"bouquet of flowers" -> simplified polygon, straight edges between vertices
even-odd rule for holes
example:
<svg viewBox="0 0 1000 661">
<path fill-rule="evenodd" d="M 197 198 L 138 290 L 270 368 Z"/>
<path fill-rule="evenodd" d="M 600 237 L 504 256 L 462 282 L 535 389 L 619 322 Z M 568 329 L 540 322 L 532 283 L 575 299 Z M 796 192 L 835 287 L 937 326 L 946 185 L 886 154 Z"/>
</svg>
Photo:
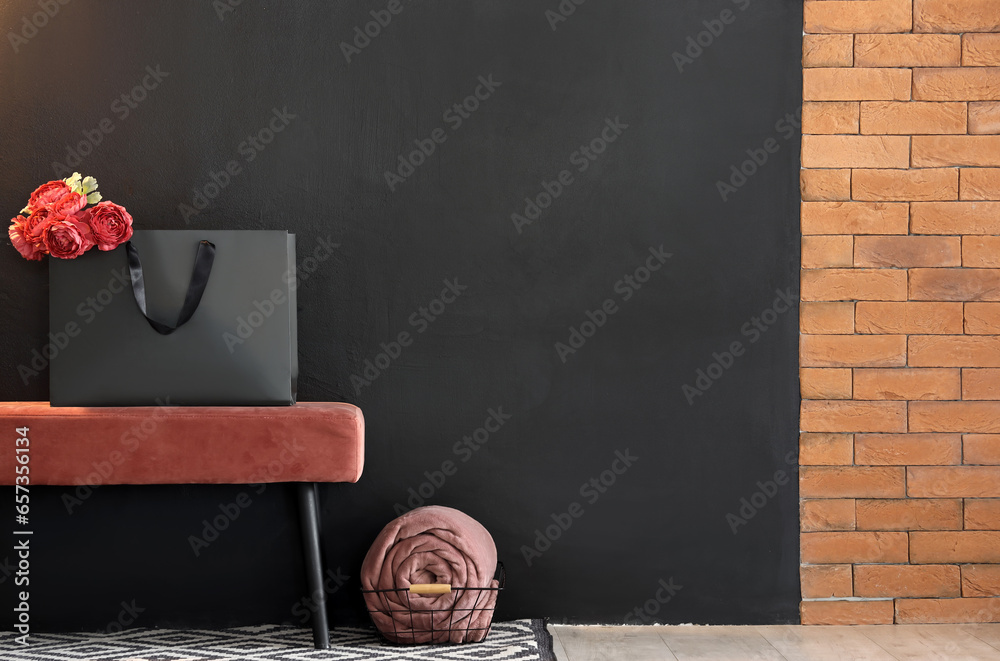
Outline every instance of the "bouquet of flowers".
<svg viewBox="0 0 1000 661">
<path fill-rule="evenodd" d="M 64 259 L 74 259 L 95 246 L 102 251 L 112 250 L 131 238 L 133 220 L 125 208 L 109 201 L 102 202 L 96 179 L 76 173 L 66 179 L 50 181 L 38 187 L 31 195 L 27 205 L 11 222 L 9 236 L 13 245 L 26 260 L 40 260 L 46 255 Z"/>
</svg>

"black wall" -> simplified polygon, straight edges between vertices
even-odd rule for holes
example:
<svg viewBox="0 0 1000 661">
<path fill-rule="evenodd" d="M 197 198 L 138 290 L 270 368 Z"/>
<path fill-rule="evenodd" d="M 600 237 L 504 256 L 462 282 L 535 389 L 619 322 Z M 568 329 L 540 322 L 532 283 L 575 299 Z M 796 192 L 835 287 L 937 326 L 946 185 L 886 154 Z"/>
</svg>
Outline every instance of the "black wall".
<svg viewBox="0 0 1000 661">
<path fill-rule="evenodd" d="M 793 0 L 569 2 L 522 0 L 358 2 L 115 1 L 66 3 L 35 32 L 25 26 L 40 9 L 34 0 L 14 0 L 0 9 L 6 42 L 0 45 L 0 206 L 13 217 L 36 185 L 74 170 L 97 177 L 105 197 L 128 207 L 140 229 L 287 229 L 299 235 L 300 400 L 355 402 L 367 418 L 367 464 L 360 484 L 322 487 L 326 563 L 351 578 L 332 595 L 334 625 L 362 620 L 357 572 L 370 541 L 422 485 L 426 502 L 460 507 L 490 529 L 509 574 L 498 617 L 549 617 L 562 622 L 776 623 L 798 621 L 796 312 L 775 296 L 798 297 L 798 127 L 801 2 Z M 68 513 L 61 488 L 34 490 L 31 588 L 34 624 L 40 629 L 115 629 L 135 601 L 135 626 L 207 626 L 302 621 L 304 587 L 294 495 L 285 484 L 258 491 L 246 486 L 103 487 Z M 0 252 L 0 396 L 5 400 L 47 400 L 48 374 L 18 375 L 47 341 L 47 268 L 23 261 L 9 245 Z M 244 491 L 253 503 L 196 557 L 188 539 Z M 511 218 L 565 170 L 562 191 L 531 223 Z M 384 173 L 436 135 L 434 152 L 391 188 Z M 510 418 L 475 452 L 454 446 L 484 424 L 492 408 Z M 432 321 L 420 321 L 420 309 L 439 296 L 447 279 L 467 288 Z M 373 16 L 392 19 L 347 61 L 345 47 Z M 384 370 L 365 369 L 404 330 L 412 340 Z M 14 585 L 0 561 L 3 627 L 10 630 Z M 443 113 L 492 79 L 467 117 Z M 285 115 L 268 145 L 244 142 L 269 125 L 276 110 Z M 576 151 L 603 133 L 611 142 L 591 161 Z M 328 258 L 305 261 L 325 241 L 340 244 Z M 13 490 L 5 488 L 0 509 L 13 519 Z M 601 326 L 582 325 L 601 308 L 611 299 Z M 218 175 L 231 160 L 240 167 L 228 180 Z M 649 276 L 639 289 L 622 279 Z"/>
</svg>

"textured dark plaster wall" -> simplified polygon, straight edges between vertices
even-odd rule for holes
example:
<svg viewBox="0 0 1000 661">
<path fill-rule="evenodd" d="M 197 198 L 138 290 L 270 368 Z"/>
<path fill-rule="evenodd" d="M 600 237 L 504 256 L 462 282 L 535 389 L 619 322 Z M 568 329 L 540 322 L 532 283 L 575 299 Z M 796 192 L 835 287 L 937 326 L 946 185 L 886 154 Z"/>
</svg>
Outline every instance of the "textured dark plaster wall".
<svg viewBox="0 0 1000 661">
<path fill-rule="evenodd" d="M 334 573 L 333 623 L 363 619 L 356 572 L 380 526 L 419 500 L 462 508 L 492 530 L 509 576 L 498 617 L 549 616 L 561 622 L 759 623 L 798 620 L 796 310 L 781 302 L 798 290 L 798 111 L 801 3 L 791 0 L 584 2 L 499 1 L 305 2 L 69 2 L 33 32 L 24 22 L 41 9 L 31 0 L 0 5 L 5 44 L 0 44 L 0 202 L 12 217 L 35 186 L 68 169 L 96 176 L 106 197 L 128 207 L 140 228 L 287 229 L 299 235 L 300 400 L 355 402 L 368 418 L 367 466 L 360 484 L 323 486 L 325 560 Z M 33 492 L 32 601 L 37 628 L 106 630 L 134 600 L 136 626 L 213 626 L 303 620 L 304 582 L 292 490 L 277 484 L 261 492 L 246 486 L 102 487 L 68 513 L 62 488 Z M 48 372 L 18 372 L 48 340 L 46 266 L 22 261 L 9 246 L 0 252 L 0 397 L 6 400 L 47 400 Z M 244 491 L 253 503 L 196 557 L 189 539 Z M 0 570 L 3 601 L 13 607 L 13 578 Z M 754 498 L 780 470 L 788 483 Z M 461 291 L 448 305 L 432 303 L 449 287 Z M 328 258 L 308 259 L 328 243 L 339 244 Z M 0 489 L 8 514 L 13 519 L 13 492 Z"/>
</svg>

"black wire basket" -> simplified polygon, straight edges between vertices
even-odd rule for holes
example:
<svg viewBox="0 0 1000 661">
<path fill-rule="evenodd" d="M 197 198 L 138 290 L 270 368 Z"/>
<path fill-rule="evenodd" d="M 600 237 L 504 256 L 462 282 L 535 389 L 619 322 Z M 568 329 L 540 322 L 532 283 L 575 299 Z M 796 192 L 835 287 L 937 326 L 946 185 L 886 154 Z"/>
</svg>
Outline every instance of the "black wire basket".
<svg viewBox="0 0 1000 661">
<path fill-rule="evenodd" d="M 416 644 L 480 642 L 486 639 L 491 628 L 496 599 L 490 599 L 490 593 L 495 593 L 496 598 L 505 585 L 505 570 L 502 562 L 498 562 L 494 578 L 497 582 L 497 587 L 456 587 L 449 584 L 412 584 L 408 588 L 362 589 L 369 615 L 383 640 L 391 644 L 410 645 Z M 457 593 L 451 608 L 421 608 L 419 604 L 411 601 L 411 596 L 441 595 Z M 472 606 L 467 607 L 457 607 L 464 595 L 474 595 Z M 435 613 L 448 613 L 447 622 L 435 627 Z M 472 626 L 477 613 L 488 613 L 480 626 Z M 417 619 L 430 623 L 428 628 L 417 628 L 414 615 L 427 617 Z M 389 628 L 381 626 L 374 614 L 386 616 L 390 624 Z M 402 596 L 398 604 L 393 603 L 389 598 L 391 592 Z M 403 629 L 397 618 L 401 614 L 402 620 L 410 622 L 408 628 Z M 367 595 L 374 595 L 379 607 L 373 608 Z"/>
</svg>

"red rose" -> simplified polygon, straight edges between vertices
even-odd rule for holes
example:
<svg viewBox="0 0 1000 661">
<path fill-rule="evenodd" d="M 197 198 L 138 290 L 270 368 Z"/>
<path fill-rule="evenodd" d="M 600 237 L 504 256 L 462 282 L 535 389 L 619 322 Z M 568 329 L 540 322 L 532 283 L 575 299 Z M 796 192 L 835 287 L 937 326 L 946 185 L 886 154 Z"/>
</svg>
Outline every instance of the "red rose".
<svg viewBox="0 0 1000 661">
<path fill-rule="evenodd" d="M 41 207 L 32 212 L 28 217 L 24 219 L 25 236 L 37 242 L 41 241 L 41 231 L 49 218 L 58 215 L 54 213 L 53 206 L 50 204 Z"/>
<path fill-rule="evenodd" d="M 29 214 L 47 204 L 50 204 L 58 201 L 68 193 L 72 192 L 69 186 L 63 180 L 50 181 L 38 187 L 31 195 L 28 203 L 27 208 Z"/>
<path fill-rule="evenodd" d="M 54 211 L 61 215 L 71 215 L 82 209 L 86 206 L 87 202 L 86 196 L 76 192 L 71 191 L 60 198 L 51 204 Z"/>
<path fill-rule="evenodd" d="M 26 218 L 19 216 L 12 219 L 12 223 L 9 229 L 9 236 L 14 246 L 25 259 L 32 260 L 41 260 L 45 254 L 40 247 L 39 243 L 26 234 L 25 223 Z"/>
<path fill-rule="evenodd" d="M 41 230 L 42 243 L 50 255 L 57 258 L 66 259 L 76 258 L 94 246 L 93 234 L 87 224 L 73 217 L 57 216 L 53 215 L 46 220 Z"/>
<path fill-rule="evenodd" d="M 133 233 L 132 226 L 133 220 L 129 213 L 121 206 L 105 200 L 87 210 L 90 214 L 89 224 L 99 250 L 105 251 L 112 250 L 130 239 Z"/>
</svg>

